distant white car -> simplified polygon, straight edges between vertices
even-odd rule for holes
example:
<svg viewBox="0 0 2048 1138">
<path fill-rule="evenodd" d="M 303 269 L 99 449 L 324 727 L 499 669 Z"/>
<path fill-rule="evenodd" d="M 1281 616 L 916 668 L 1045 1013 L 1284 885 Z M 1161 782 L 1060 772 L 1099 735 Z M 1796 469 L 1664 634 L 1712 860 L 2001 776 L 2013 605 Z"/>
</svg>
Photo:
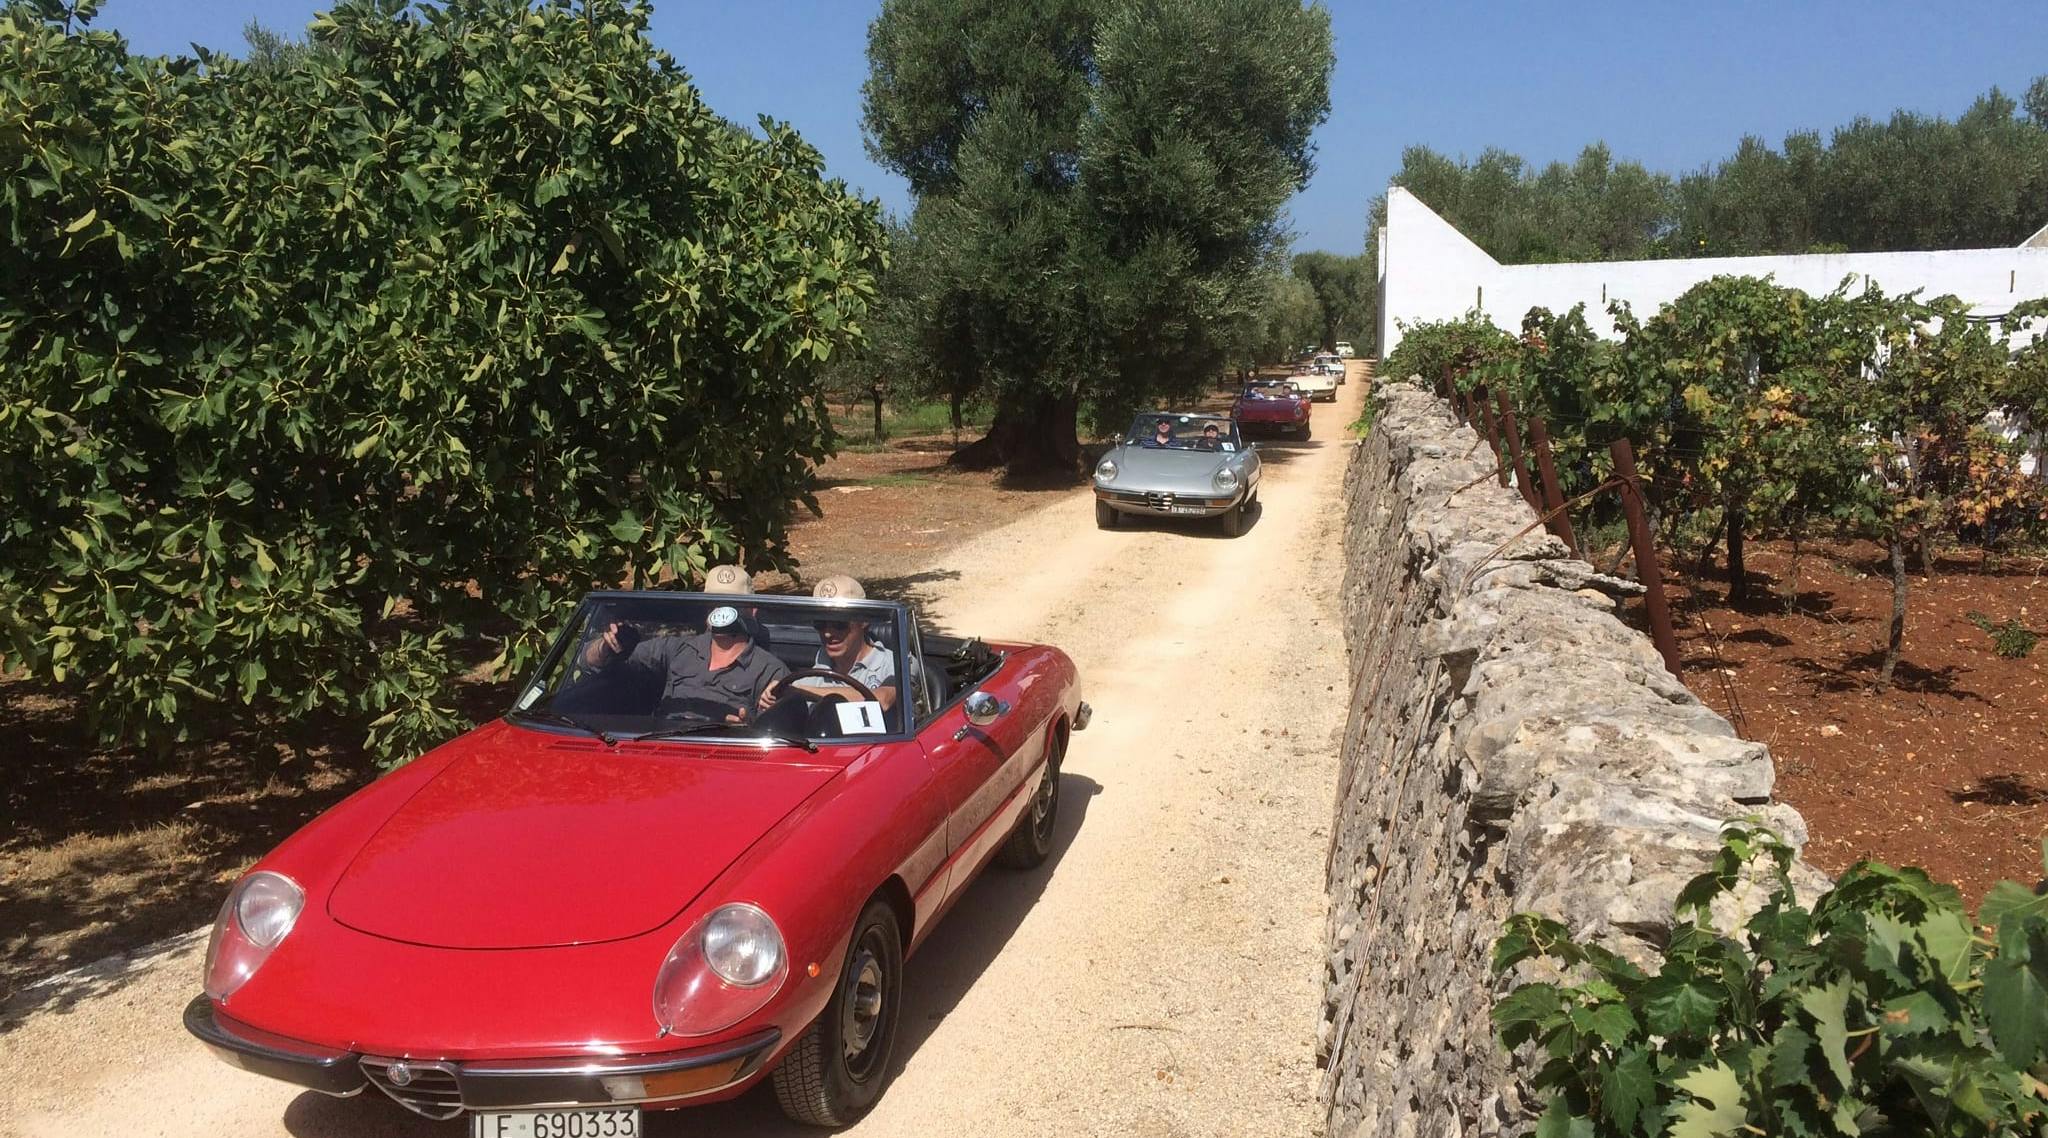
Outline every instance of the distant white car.
<svg viewBox="0 0 2048 1138">
<path fill-rule="evenodd" d="M 1340 378 L 1314 364 L 1297 369 L 1297 373 L 1286 378 L 1313 401 L 1334 402 Z"/>
<path fill-rule="evenodd" d="M 1312 362 L 1312 366 L 1316 371 L 1333 377 L 1337 386 L 1343 386 L 1346 376 L 1346 369 L 1342 360 L 1338 356 L 1327 354 L 1318 354 Z"/>
<path fill-rule="evenodd" d="M 1335 351 L 1336 355 L 1342 358 L 1353 358 L 1355 354 L 1353 346 L 1350 342 L 1340 341 L 1335 344 Z"/>
</svg>

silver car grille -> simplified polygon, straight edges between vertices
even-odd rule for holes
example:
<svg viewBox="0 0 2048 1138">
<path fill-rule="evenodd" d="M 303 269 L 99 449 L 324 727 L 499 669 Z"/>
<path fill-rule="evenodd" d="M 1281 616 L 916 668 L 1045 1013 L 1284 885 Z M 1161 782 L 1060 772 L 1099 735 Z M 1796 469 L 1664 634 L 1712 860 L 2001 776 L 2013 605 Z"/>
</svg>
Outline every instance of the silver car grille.
<svg viewBox="0 0 2048 1138">
<path fill-rule="evenodd" d="M 430 1119 L 445 1120 L 458 1116 L 463 1110 L 461 1091 L 452 1065 L 425 1061 L 383 1059 L 365 1056 L 359 1064 L 363 1072 L 378 1089 L 405 1108 Z"/>
<path fill-rule="evenodd" d="M 1147 504 L 1156 509 L 1169 509 L 1175 504 L 1176 496 L 1174 492 L 1146 492 L 1145 497 Z"/>
</svg>

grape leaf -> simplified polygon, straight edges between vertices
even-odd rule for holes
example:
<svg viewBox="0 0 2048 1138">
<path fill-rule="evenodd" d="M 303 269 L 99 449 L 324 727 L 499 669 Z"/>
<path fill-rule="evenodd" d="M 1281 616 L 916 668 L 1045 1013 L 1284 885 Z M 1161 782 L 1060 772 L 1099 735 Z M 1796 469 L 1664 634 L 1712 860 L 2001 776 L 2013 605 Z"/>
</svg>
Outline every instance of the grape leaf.
<svg viewBox="0 0 2048 1138">
<path fill-rule="evenodd" d="M 1656 1087 L 1649 1052 L 1639 1047 L 1623 1052 L 1618 1060 L 1606 1066 L 1601 1074 L 1600 1087 L 1602 1113 L 1623 1133 L 1635 1131 L 1639 1116 L 1656 1100 Z"/>
<path fill-rule="evenodd" d="M 1736 1133 L 1748 1120 L 1739 1081 L 1734 1070 L 1724 1063 L 1716 1063 L 1697 1070 L 1674 1082 L 1679 1089 L 1692 1096 L 1692 1100 L 1681 1105 L 1667 1134 L 1672 1138 L 1718 1138 Z"/>
<path fill-rule="evenodd" d="M 1846 1012 L 1849 994 L 1846 984 L 1838 980 L 1825 986 L 1807 991 L 1800 996 L 1800 1005 L 1814 1021 L 1817 1043 L 1830 1069 L 1837 1078 L 1837 1089 L 1845 1089 L 1852 1084 L 1852 1074 L 1846 1051 L 1847 1045 Z"/>
</svg>

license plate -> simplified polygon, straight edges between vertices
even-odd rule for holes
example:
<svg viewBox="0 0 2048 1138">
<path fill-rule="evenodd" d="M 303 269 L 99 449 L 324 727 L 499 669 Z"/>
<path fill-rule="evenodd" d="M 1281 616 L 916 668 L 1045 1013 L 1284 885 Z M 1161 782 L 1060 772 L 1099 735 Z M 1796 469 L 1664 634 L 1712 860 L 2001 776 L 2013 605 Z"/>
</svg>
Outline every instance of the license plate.
<svg viewBox="0 0 2048 1138">
<path fill-rule="evenodd" d="M 1186 506 L 1177 506 L 1171 507 L 1171 513 L 1179 515 L 1198 515 L 1204 512 L 1204 507 Z"/>
<path fill-rule="evenodd" d="M 640 1138 L 642 1133 L 638 1108 L 596 1108 L 527 1112 L 477 1113 L 471 1115 L 471 1138 Z"/>
</svg>

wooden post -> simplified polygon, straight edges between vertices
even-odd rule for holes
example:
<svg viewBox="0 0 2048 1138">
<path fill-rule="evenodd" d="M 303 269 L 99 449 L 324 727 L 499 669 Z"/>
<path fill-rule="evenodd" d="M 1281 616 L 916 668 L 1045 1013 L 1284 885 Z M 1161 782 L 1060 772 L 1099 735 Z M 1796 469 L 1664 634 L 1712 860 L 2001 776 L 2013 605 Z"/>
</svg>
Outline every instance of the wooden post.
<svg viewBox="0 0 2048 1138">
<path fill-rule="evenodd" d="M 1492 402 L 1487 395 L 1486 389 L 1478 387 L 1475 391 L 1475 398 L 1483 419 L 1486 440 L 1491 447 L 1496 458 L 1496 473 L 1500 485 L 1505 488 L 1509 483 L 1509 475 L 1505 463 L 1500 461 L 1504 452 Z"/>
<path fill-rule="evenodd" d="M 1614 441 L 1610 449 L 1617 475 L 1622 480 L 1621 493 L 1639 576 L 1646 589 L 1645 597 L 1653 640 L 1667 668 L 1674 677 L 1682 678 L 1681 661 L 1661 580 L 1661 573 L 1648 524 L 1641 486 L 1629 441 L 1625 438 Z"/>
<path fill-rule="evenodd" d="M 1574 556 L 1579 556 L 1580 552 L 1568 514 L 1564 507 L 1563 489 L 1556 473 L 1546 421 L 1540 416 L 1533 416 L 1530 421 L 1530 431 L 1539 473 L 1543 484 L 1544 512 L 1551 514 L 1550 523 L 1551 530 L 1572 549 Z"/>
<path fill-rule="evenodd" d="M 1497 392 L 1496 398 L 1501 415 L 1502 430 L 1506 437 L 1514 471 L 1516 485 L 1531 508 L 1541 512 L 1540 501 L 1532 484 L 1528 467 L 1525 462 L 1518 421 L 1505 391 Z"/>
</svg>

